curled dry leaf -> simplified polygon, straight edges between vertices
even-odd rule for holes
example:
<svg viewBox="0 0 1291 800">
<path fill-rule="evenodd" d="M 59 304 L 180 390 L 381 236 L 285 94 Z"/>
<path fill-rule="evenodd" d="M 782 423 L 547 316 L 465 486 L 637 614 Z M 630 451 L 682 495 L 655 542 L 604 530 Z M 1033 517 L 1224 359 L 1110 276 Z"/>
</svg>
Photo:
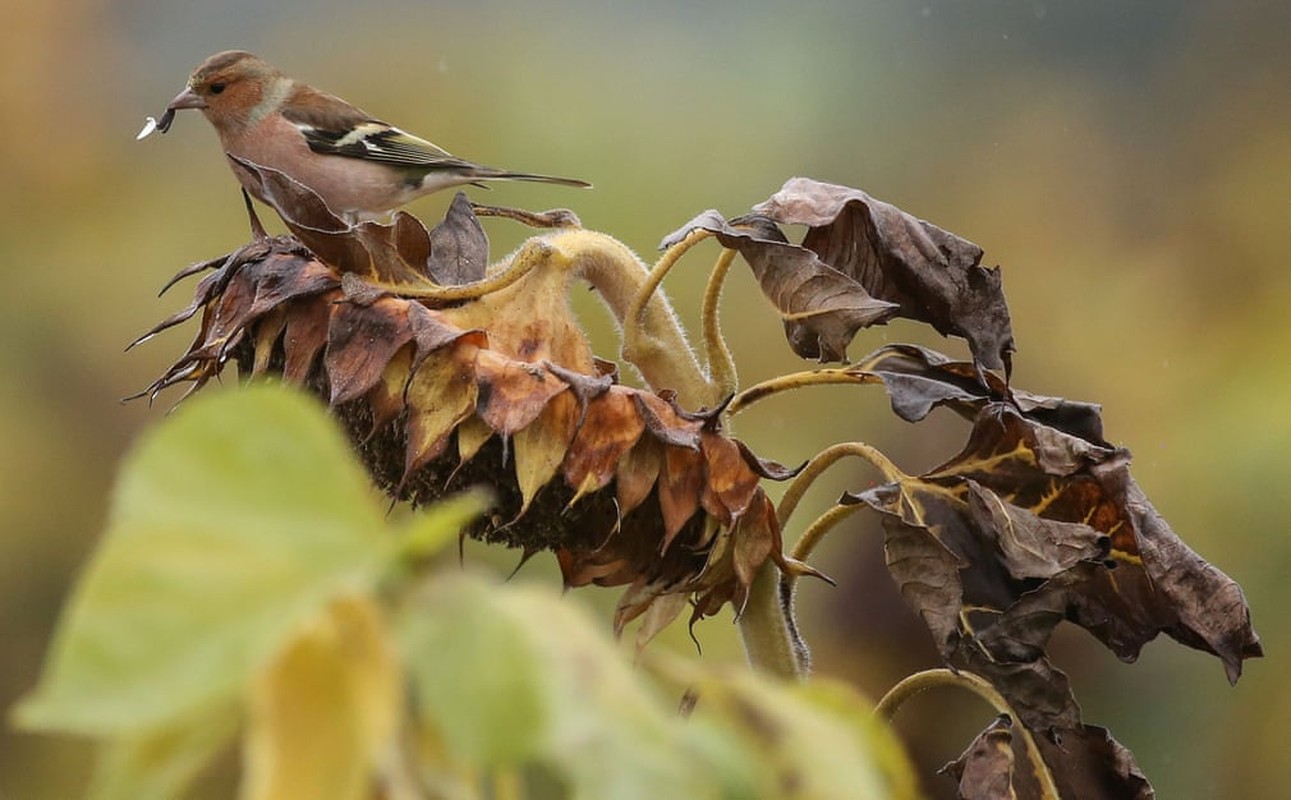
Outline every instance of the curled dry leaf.
<svg viewBox="0 0 1291 800">
<path fill-rule="evenodd" d="M 753 576 L 766 559 L 783 560 L 780 532 L 760 480 L 794 474 L 757 456 L 719 431 L 720 408 L 696 415 L 679 408 L 672 396 L 616 385 L 616 370 L 594 357 L 568 307 L 568 262 L 537 238 L 526 251 L 538 264 L 515 283 L 471 301 L 438 304 L 399 295 L 404 291 L 484 279 L 488 245 L 468 203 L 460 196 L 431 234 L 409 214 L 396 215 L 392 224 L 345 224 L 305 187 L 274 171 L 240 161 L 239 169 L 254 170 L 295 237 L 262 238 L 222 260 L 199 285 L 193 303 L 147 336 L 200 314 L 199 334 L 187 353 L 146 391 L 151 397 L 172 384 L 200 384 L 219 373 L 231 358 L 250 374 L 277 373 L 320 394 L 348 428 L 376 482 L 396 497 L 420 504 L 480 482 L 493 486 L 499 505 L 470 535 L 522 548 L 527 555 L 546 548 L 557 554 L 567 585 L 629 585 L 616 615 L 616 627 L 647 613 L 644 637 L 660 630 L 693 599 L 693 618 L 714 614 L 726 601 L 741 607 Z"/>
<path fill-rule="evenodd" d="M 1183 643 L 1219 656 L 1231 681 L 1240 675 L 1242 660 L 1263 654 L 1239 586 L 1184 545 L 1153 509 L 1129 474 L 1129 452 L 1045 424 L 1034 417 L 1051 414 L 1064 403 L 1029 403 L 1031 412 L 1005 401 L 949 395 L 959 370 L 924 356 L 922 368 L 903 372 L 923 376 L 949 371 L 946 381 L 921 380 L 928 397 L 966 408 L 980 407 L 968 443 L 960 454 L 936 469 L 845 497 L 844 502 L 862 502 L 883 514 L 889 568 L 908 602 L 926 622 L 948 664 L 986 677 L 1009 701 L 1023 725 L 1054 745 L 1049 754 L 1058 759 L 1078 758 L 1099 766 L 1067 775 L 1051 763 L 1064 796 L 1122 796 L 1089 793 L 1081 775 L 1109 772 L 1133 784 L 1138 774 L 1129 753 L 1106 737 L 1092 736 L 1084 725 L 1065 675 L 1051 664 L 1045 650 L 1051 631 L 1065 619 L 1082 626 L 1125 661 L 1135 660 L 1142 646 L 1162 632 Z M 898 391 L 914 391 L 910 382 L 894 381 Z M 1102 430 L 1086 419 L 1072 428 Z"/>
<path fill-rule="evenodd" d="M 716 211 L 708 209 L 662 241 L 662 248 L 679 242 L 695 230 L 710 231 L 726 247 L 737 250 L 750 266 L 763 292 L 784 319 L 790 344 L 799 356 L 827 361 L 844 361 L 847 346 L 860 328 L 885 322 L 899 311 L 898 305 L 871 296 L 861 284 L 829 265 L 810 249 L 790 243 L 781 230 L 768 218 L 748 217 L 728 222 Z"/>
<path fill-rule="evenodd" d="M 956 760 L 943 766 L 940 772 L 953 778 L 958 784 L 958 797 L 964 800 L 1015 800 L 1018 796 L 1013 787 L 1014 760 L 1012 722 L 1008 715 L 1001 715 L 991 722 Z"/>
<path fill-rule="evenodd" d="M 754 212 L 781 224 L 806 225 L 809 229 L 801 245 L 819 256 L 820 260 L 855 282 L 874 298 L 898 304 L 900 316 L 929 323 L 941 334 L 967 339 L 976 364 L 985 370 L 1008 371 L 1015 346 L 998 268 L 981 267 L 982 248 L 856 189 L 803 178 L 791 178 L 773 197 L 754 207 Z"/>
</svg>

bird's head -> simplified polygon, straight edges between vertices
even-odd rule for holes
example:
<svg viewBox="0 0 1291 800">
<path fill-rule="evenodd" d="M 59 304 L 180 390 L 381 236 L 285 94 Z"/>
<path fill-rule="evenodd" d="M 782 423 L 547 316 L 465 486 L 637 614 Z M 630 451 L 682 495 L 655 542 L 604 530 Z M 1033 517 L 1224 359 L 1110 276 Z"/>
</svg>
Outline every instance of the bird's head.
<svg viewBox="0 0 1291 800">
<path fill-rule="evenodd" d="M 193 71 L 184 90 L 168 104 L 165 115 L 158 127 L 164 132 L 168 129 L 176 111 L 186 109 L 200 109 L 217 129 L 222 131 L 255 122 L 258 109 L 265 107 L 267 96 L 285 79 L 277 69 L 249 52 L 235 50 L 218 53 L 208 58 Z"/>
</svg>

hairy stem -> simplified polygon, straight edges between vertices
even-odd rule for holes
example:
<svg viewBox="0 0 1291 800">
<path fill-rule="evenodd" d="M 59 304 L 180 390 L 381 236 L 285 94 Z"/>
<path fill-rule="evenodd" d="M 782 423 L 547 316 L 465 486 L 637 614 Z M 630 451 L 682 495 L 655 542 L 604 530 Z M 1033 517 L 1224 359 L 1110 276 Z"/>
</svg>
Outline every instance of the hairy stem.
<svg viewBox="0 0 1291 800">
<path fill-rule="evenodd" d="M 872 446 L 861 442 L 839 443 L 822 451 L 812 458 L 789 486 L 777 509 L 777 517 L 782 528 L 786 526 L 789 519 L 804 494 L 822 473 L 842 458 L 851 456 L 863 458 L 880 471 L 888 482 L 898 482 L 908 477 L 882 453 Z M 805 559 L 805 554 L 800 556 L 795 548 L 794 558 Z M 809 545 L 806 554 L 815 546 Z"/>
<path fill-rule="evenodd" d="M 789 486 L 777 509 L 778 522 L 783 530 L 804 494 L 827 469 L 842 458 L 852 456 L 864 458 L 877 468 L 889 481 L 898 481 L 905 476 L 886 456 L 868 444 L 854 442 L 834 445 L 817 454 Z M 815 520 L 807 528 L 795 544 L 789 556 L 797 562 L 804 562 L 827 533 L 862 506 L 835 505 Z M 778 603 L 797 656 L 800 670 L 809 670 L 810 651 L 797 626 L 795 611 L 795 587 L 798 574 L 782 573 L 778 586 Z"/>
<path fill-rule="evenodd" d="M 779 393 L 808 386 L 836 384 L 862 384 L 876 382 L 877 378 L 849 367 L 806 371 L 780 376 L 757 384 L 738 393 L 728 407 L 728 413 L 732 415 L 744 410 L 758 401 Z"/>
<path fill-rule="evenodd" d="M 801 653 L 801 643 L 796 634 L 796 626 L 780 602 L 777 590 L 779 570 L 769 559 L 762 566 L 754 578 L 745 607 L 737 622 L 742 642 L 749 662 L 756 670 L 786 679 L 795 680 L 805 678 L 806 665 Z"/>
<path fill-rule="evenodd" d="M 716 405 L 721 399 L 702 370 L 668 300 L 658 289 L 659 267 L 652 271 L 627 247 L 617 240 L 604 234 L 578 229 L 571 229 L 547 235 L 543 240 L 562 255 L 571 274 L 587 280 L 600 294 L 623 328 L 622 357 L 636 367 L 653 389 L 668 388 L 676 390 L 682 404 L 691 408 Z"/>
<path fill-rule="evenodd" d="M 662 280 L 682 256 L 697 243 L 711 234 L 701 231 L 695 231 L 667 250 L 646 274 L 632 273 L 630 286 L 622 276 L 622 289 L 629 292 L 628 301 L 620 313 L 618 301 L 607 298 L 624 327 L 622 353 L 624 359 L 634 364 L 646 374 L 644 364 L 673 361 L 677 356 L 676 343 L 660 336 L 662 319 L 666 310 L 666 323 L 680 331 L 680 326 L 660 289 Z M 677 389 L 684 404 L 694 407 L 702 406 L 713 407 L 723 399 L 723 393 L 699 368 L 692 354 L 687 367 L 693 367 L 694 375 L 687 385 L 650 383 L 656 388 L 667 387 Z"/>
<path fill-rule="evenodd" d="M 412 286 L 405 284 L 391 284 L 364 278 L 363 283 L 388 292 L 394 296 L 421 299 L 445 303 L 475 300 L 509 287 L 547 260 L 550 251 L 541 238 L 531 239 L 510 258 L 510 263 L 482 280 L 467 284 L 444 286 L 435 285 L 427 279 L 425 286 Z"/>
<path fill-rule="evenodd" d="M 950 686 L 965 689 L 981 697 L 998 712 L 1017 720 L 1018 716 L 1006 700 L 989 682 L 974 674 L 966 671 L 954 672 L 948 669 L 939 668 L 922 671 L 908 676 L 889 690 L 876 706 L 875 714 L 886 722 L 890 722 L 900 706 L 912 697 L 929 689 L 941 686 Z M 1022 740 L 1033 772 L 1040 784 L 1042 800 L 1061 800 L 1052 775 L 1044 761 L 1030 731 L 1019 723 L 1014 727 Z"/>
<path fill-rule="evenodd" d="M 724 247 L 711 273 L 703 299 L 701 315 L 701 334 L 704 342 L 710 380 L 719 395 L 723 397 L 733 393 L 739 385 L 733 358 L 720 331 L 719 304 L 723 285 L 738 251 Z"/>
</svg>

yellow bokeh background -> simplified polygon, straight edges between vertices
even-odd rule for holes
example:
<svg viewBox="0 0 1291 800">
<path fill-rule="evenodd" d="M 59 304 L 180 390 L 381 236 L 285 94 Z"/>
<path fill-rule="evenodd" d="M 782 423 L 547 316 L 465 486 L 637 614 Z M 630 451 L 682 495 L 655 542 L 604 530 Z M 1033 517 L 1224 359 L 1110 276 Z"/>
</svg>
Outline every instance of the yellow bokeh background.
<svg viewBox="0 0 1291 800">
<path fill-rule="evenodd" d="M 1291 732 L 1291 673 L 1277 665 L 1291 629 L 1282 612 L 1291 602 L 1288 477 L 1291 274 L 1282 244 L 1291 222 L 1291 11 L 1283 2 L 1049 2 L 595 3 L 235 2 L 179 5 L 147 0 L 10 3 L 0 50 L 0 327 L 0 708 L 32 687 L 62 600 L 102 527 L 117 460 L 139 430 L 159 423 L 170 402 L 119 404 L 161 372 L 189 341 L 181 330 L 123 354 L 124 344 L 186 302 L 187 283 L 158 300 L 155 292 L 177 268 L 231 250 L 248 238 L 242 204 L 205 121 L 187 111 L 167 136 L 132 141 L 146 114 L 158 115 L 195 63 L 220 48 L 250 48 L 295 75 L 472 160 L 503 167 L 589 178 L 593 191 L 509 184 L 477 199 L 541 209 L 561 204 L 648 256 L 661 237 L 709 206 L 735 216 L 799 174 L 858 187 L 984 246 L 988 263 L 1001 263 L 1018 343 L 1014 383 L 1032 391 L 1103 403 L 1108 439 L 1134 450 L 1136 477 L 1181 537 L 1244 586 L 1270 658 L 1251 662 L 1237 688 L 1228 687 L 1218 661 L 1164 639 L 1149 645 L 1136 665 L 1121 664 L 1081 631 L 1060 630 L 1052 651 L 1071 678 L 1088 723 L 1109 726 L 1166 798 L 1271 796 L 1283 782 L 1280 760 Z M 801 619 L 821 672 L 848 678 L 875 697 L 905 673 L 935 663 L 931 645 L 885 574 L 876 522 L 860 514 L 819 551 L 817 564 L 841 583 L 802 588 Z M 957 452 L 966 428 L 943 413 L 916 427 L 895 421 L 877 389 L 822 388 L 766 402 L 739 419 L 739 434 L 764 456 L 795 464 L 832 441 L 865 439 L 909 471 L 929 468 Z M 0 798 L 21 800 L 76 798 L 88 775 L 90 750 L 82 743 L 17 733 L 0 728 Z M 745 384 L 799 367 L 749 275 L 737 274 L 727 290 L 722 319 Z M 900 725 L 926 767 L 948 761 L 987 720 L 985 709 L 952 695 L 917 700 Z M 700 251 L 667 285 L 684 319 L 693 325 L 711 251 Z M 967 349 L 907 322 L 860 334 L 854 357 L 888 341 L 915 340 L 961 356 Z M 699 626 L 707 659 L 738 659 L 733 627 L 723 618 Z M 876 476 L 848 466 L 808 496 L 819 511 L 841 491 L 866 487 Z M 591 297 L 575 297 L 606 358 L 616 355 L 612 326 Z M 520 240 L 514 227 L 490 225 L 496 256 Z M 585 589 L 569 596 L 602 612 L 614 593 Z M 447 196 L 418 201 L 411 209 L 429 220 L 443 212 Z M 660 646 L 689 646 L 681 629 L 668 632 Z M 948 797 L 949 780 L 929 777 L 928 792 Z M 549 565 L 537 565 L 530 580 L 557 581 Z"/>
</svg>

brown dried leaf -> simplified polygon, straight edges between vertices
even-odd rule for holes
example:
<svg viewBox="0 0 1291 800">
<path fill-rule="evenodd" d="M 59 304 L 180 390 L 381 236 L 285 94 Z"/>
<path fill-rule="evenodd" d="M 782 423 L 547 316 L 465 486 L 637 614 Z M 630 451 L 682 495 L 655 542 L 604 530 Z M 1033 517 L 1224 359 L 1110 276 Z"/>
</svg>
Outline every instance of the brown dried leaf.
<svg viewBox="0 0 1291 800">
<path fill-rule="evenodd" d="M 1101 446 L 1108 446 L 1104 440 L 1100 406 L 1094 404 L 1038 395 L 1007 386 L 999 377 L 989 373 L 982 375 L 975 364 L 955 360 L 933 350 L 909 344 L 895 344 L 880 348 L 859 361 L 849 371 L 881 380 L 889 395 L 894 413 L 907 421 L 916 422 L 925 418 L 933 408 L 944 405 L 971 421 L 988 402 L 1011 401 L 1027 418 Z"/>
<path fill-rule="evenodd" d="M 1050 663 L 1045 650 L 1054 627 L 1065 619 L 1085 627 L 1122 659 L 1133 660 L 1144 644 L 1163 631 L 1184 644 L 1217 654 L 1223 661 L 1230 680 L 1237 679 L 1243 659 L 1262 654 L 1238 586 L 1183 545 L 1147 502 L 1128 473 L 1129 453 L 1041 424 L 1004 402 L 983 405 L 967 444 L 958 456 L 935 470 L 845 498 L 881 510 L 888 533 L 890 569 L 907 600 L 924 619 L 948 663 L 986 678 L 1008 699 L 1023 724 L 1039 737 L 1089 748 L 1078 755 L 1089 762 L 1077 773 L 1050 761 L 1064 796 L 1131 796 L 1150 790 L 1127 753 L 1085 729 L 1065 675 Z M 1092 792 L 1095 786 L 1114 786 L 1130 794 Z"/>
<path fill-rule="evenodd" d="M 810 250 L 790 243 L 774 222 L 756 216 L 728 222 L 715 210 L 707 210 L 664 239 L 661 246 L 667 248 L 695 230 L 706 230 L 714 233 L 723 246 L 739 251 L 754 273 L 764 294 L 784 318 L 791 346 L 799 356 L 827 361 L 844 360 L 847 346 L 860 328 L 884 322 L 898 311 L 896 304 L 874 298 L 857 282 L 826 263 Z"/>
<path fill-rule="evenodd" d="M 1010 575 L 1017 579 L 1036 578 L 1050 578 L 1082 561 L 1101 560 L 1107 556 L 1110 549 L 1110 537 L 1082 523 L 1044 519 L 1030 510 L 1006 501 L 993 491 L 969 479 L 967 483 L 969 511 L 978 529 L 994 536 L 1003 562 Z"/>
<path fill-rule="evenodd" d="M 899 486 L 889 485 L 853 497 L 908 524 L 925 528 L 963 562 L 964 607 L 993 610 L 1004 617 L 1029 592 L 1028 609 L 1042 599 L 1056 604 L 1054 624 L 1066 616 L 1087 628 L 1124 659 L 1134 659 L 1142 645 L 1164 631 L 1183 643 L 1220 655 L 1232 680 L 1240 671 L 1241 660 L 1260 653 L 1240 587 L 1188 549 L 1153 511 L 1128 474 L 1129 453 L 1100 446 L 1026 419 L 1004 403 L 985 406 L 963 452 L 944 466 Z M 982 503 L 983 489 L 1011 498 L 1002 515 L 972 510 L 972 496 Z M 1046 590 L 1046 584 L 1029 582 L 1033 571 L 1063 578 Z M 1024 637 L 1041 648 L 1051 625 Z M 1114 568 L 1103 561 L 1103 536 L 1109 537 Z M 1079 561 L 1085 553 L 1095 560 L 1088 568 L 1060 568 Z M 1033 527 L 1024 546 L 1019 537 L 1019 524 Z M 941 607 L 939 616 L 958 615 L 960 608 Z M 989 631 L 979 626 L 975 635 L 989 641 Z M 1030 548 L 1023 566 L 1019 550 Z M 1030 510 L 1035 520 L 1018 510 Z"/>
<path fill-rule="evenodd" d="M 702 422 L 684 418 L 678 415 L 674 406 L 661 397 L 643 392 L 634 392 L 632 396 L 638 407 L 646 428 L 654 438 L 667 445 L 698 451 L 700 439 L 699 433 L 703 426 Z"/>
<path fill-rule="evenodd" d="M 760 458 L 745 444 L 739 440 L 733 440 L 748 466 L 758 475 L 764 478 L 777 481 L 785 481 L 797 476 L 806 467 L 807 461 L 795 468 L 789 468 L 777 462 Z"/>
<path fill-rule="evenodd" d="M 939 773 L 948 775 L 958 782 L 958 797 L 962 800 L 1015 800 L 1018 796 L 1013 787 L 1014 755 L 1012 745 L 1012 722 L 1008 715 L 1000 715 L 987 726 L 958 758 L 942 767 Z"/>
<path fill-rule="evenodd" d="M 753 210 L 781 224 L 800 224 L 810 226 L 801 246 L 819 255 L 821 261 L 860 284 L 872 297 L 899 304 L 901 316 L 930 323 L 939 333 L 967 338 L 976 363 L 987 370 L 1008 370 L 1015 347 L 998 268 L 981 267 L 982 248 L 856 189 L 793 177 L 774 195 Z"/>
<path fill-rule="evenodd" d="M 428 241 L 429 247 L 428 257 L 422 259 L 422 263 L 426 263 L 430 277 L 439 285 L 458 285 L 472 283 L 485 279 L 488 262 L 488 240 L 465 194 L 459 191 L 455 196 L 444 219 L 431 230 Z"/>
<path fill-rule="evenodd" d="M 291 232 L 318 258 L 343 273 L 355 273 L 383 284 L 422 289 L 432 288 L 436 285 L 427 272 L 426 256 L 430 253 L 429 234 L 416 218 L 398 211 L 390 225 L 364 221 L 352 227 L 337 217 L 313 191 L 281 172 L 229 155 L 234 168 L 259 182 L 264 196 L 275 208 Z"/>
<path fill-rule="evenodd" d="M 1048 737 L 1036 737 L 1044 761 L 1049 766 L 1063 797 L 1080 798 L 1108 798 L 1112 800 L 1152 800 L 1155 794 L 1150 784 L 1137 765 L 1130 751 L 1114 739 L 1105 728 L 1089 725 L 1083 725 L 1073 730 L 1064 731 L 1058 742 Z"/>
<path fill-rule="evenodd" d="M 887 567 L 906 601 L 919 615 L 929 629 L 940 652 L 946 655 L 954 652 L 960 637 L 959 611 L 963 603 L 963 587 L 958 574 L 964 563 L 926 528 L 905 523 L 896 515 L 882 518 L 885 535 L 884 549 Z M 873 497 L 887 508 L 892 501 L 878 500 L 884 492 L 876 491 Z M 895 495 L 898 490 L 891 486 L 891 493 Z"/>
</svg>

